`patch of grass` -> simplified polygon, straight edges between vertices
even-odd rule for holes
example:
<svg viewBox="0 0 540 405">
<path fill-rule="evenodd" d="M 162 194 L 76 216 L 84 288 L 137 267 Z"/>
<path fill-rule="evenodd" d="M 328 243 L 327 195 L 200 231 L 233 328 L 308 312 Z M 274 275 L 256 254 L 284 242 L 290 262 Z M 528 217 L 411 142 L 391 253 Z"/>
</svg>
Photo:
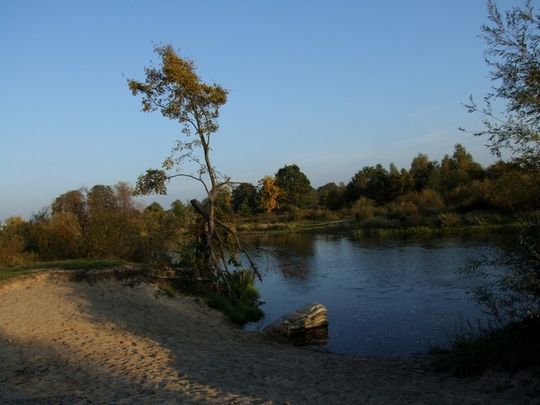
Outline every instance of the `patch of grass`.
<svg viewBox="0 0 540 405">
<path fill-rule="evenodd" d="M 242 325 L 248 322 L 253 322 L 261 319 L 265 315 L 259 306 L 259 293 L 255 285 L 254 275 L 249 272 L 243 271 L 237 271 L 230 274 L 228 281 L 228 287 L 221 281 L 217 285 L 209 280 L 192 276 L 184 279 L 172 279 L 167 281 L 161 288 L 164 293 L 171 296 L 177 292 L 181 292 L 200 297 L 205 300 L 210 307 L 220 311 L 235 323 Z"/>
<path fill-rule="evenodd" d="M 503 370 L 513 372 L 534 365 L 540 365 L 540 315 L 517 322 L 513 322 L 500 329 L 467 334 L 456 337 L 449 350 L 433 349 L 432 353 L 436 358 L 432 363 L 432 367 L 437 371 L 450 371 L 453 375 L 464 376 L 478 375 L 490 369 Z"/>
<path fill-rule="evenodd" d="M 242 325 L 248 322 L 252 322 L 257 321 L 262 318 L 263 314 L 262 310 L 257 306 L 251 304 L 241 303 L 219 294 L 213 294 L 206 299 L 209 306 L 223 313 L 232 321 L 237 324 Z"/>
<path fill-rule="evenodd" d="M 55 269 L 68 270 L 90 270 L 117 267 L 129 264 L 127 261 L 114 259 L 75 259 L 73 260 L 52 261 L 42 262 L 37 262 L 29 264 L 9 267 L 0 267 L 0 282 L 11 278 L 38 271 Z"/>
<path fill-rule="evenodd" d="M 472 225 L 464 225 L 451 227 L 443 226 L 432 226 L 428 225 L 416 226 L 373 227 L 365 227 L 360 224 L 360 227 L 353 230 L 353 238 L 357 239 L 361 239 L 365 237 L 390 238 L 403 237 L 427 238 L 444 236 L 477 235 L 494 235 L 513 230 L 516 227 L 512 224 Z"/>
</svg>

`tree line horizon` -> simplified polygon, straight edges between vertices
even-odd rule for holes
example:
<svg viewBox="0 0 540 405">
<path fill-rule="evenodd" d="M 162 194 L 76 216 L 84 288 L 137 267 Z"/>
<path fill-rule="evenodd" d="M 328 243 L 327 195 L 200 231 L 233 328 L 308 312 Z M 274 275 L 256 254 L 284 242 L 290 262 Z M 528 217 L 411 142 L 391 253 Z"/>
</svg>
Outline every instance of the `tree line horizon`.
<svg viewBox="0 0 540 405">
<path fill-rule="evenodd" d="M 503 216 L 538 209 L 540 198 L 540 182 L 535 173 L 515 162 L 498 161 L 484 168 L 462 145 L 456 144 L 452 154 L 446 154 L 439 162 L 420 152 L 412 161 L 409 169 L 399 169 L 392 163 L 387 169 L 380 164 L 359 169 L 347 184 L 331 182 L 315 189 L 297 164 L 284 165 L 272 176 L 264 176 L 256 185 L 245 182 L 221 189 L 216 198 L 216 213 L 233 228 L 238 221 L 259 222 L 272 222 L 278 220 L 330 220 L 350 218 L 356 220 L 358 226 L 375 226 L 444 225 L 452 221 L 452 215 L 470 212 L 497 212 Z M 29 260 L 53 260 L 83 257 L 102 258 L 120 258 L 140 262 L 159 261 L 169 251 L 175 251 L 186 232 L 195 232 L 196 213 L 189 204 L 176 199 L 167 210 L 156 202 L 144 205 L 134 199 L 134 190 L 127 182 L 120 182 L 113 186 L 96 185 L 89 189 L 70 190 L 56 197 L 50 206 L 33 215 L 28 221 L 16 216 L 8 218 L 0 227 L 0 264 L 7 265 L 21 264 Z"/>
<path fill-rule="evenodd" d="M 421 191 L 426 187 L 437 191 L 443 196 L 449 197 L 448 193 L 459 186 L 464 186 L 476 181 L 493 180 L 503 175 L 520 173 L 524 176 L 528 171 L 517 162 L 511 160 L 507 161 L 500 159 L 486 166 L 478 163 L 462 144 L 456 143 L 452 155 L 445 154 L 441 160 L 431 160 L 427 153 L 420 152 L 412 159 L 409 169 L 403 168 L 399 169 L 392 161 L 387 168 L 382 164 L 366 165 L 355 173 L 347 183 L 332 181 L 316 188 L 312 187 L 311 182 L 297 163 L 286 164 L 273 175 L 265 175 L 255 185 L 250 181 L 237 182 L 229 187 L 222 198 L 225 204 L 229 204 L 233 212 L 241 215 L 268 212 L 281 212 L 296 208 L 326 208 L 332 210 L 337 210 L 348 207 L 361 197 L 371 199 L 377 206 L 393 201 L 397 196 L 413 191 Z M 55 201 L 64 196 L 74 192 L 89 193 L 90 189 L 105 187 L 128 187 L 135 196 L 139 195 L 129 182 L 122 180 L 113 185 L 97 184 L 90 188 L 82 187 L 62 193 Z M 48 210 L 54 211 L 54 202 L 29 215 L 33 217 L 48 215 Z M 151 206 L 158 209 L 165 209 L 159 202 L 153 201 L 148 203 L 134 202 L 141 210 Z M 172 209 L 179 204 L 188 205 L 189 199 L 184 200 L 176 199 L 168 205 Z M 19 213 L 0 221 L 0 226 L 4 226 L 11 219 L 17 217 L 23 218 Z"/>
</svg>

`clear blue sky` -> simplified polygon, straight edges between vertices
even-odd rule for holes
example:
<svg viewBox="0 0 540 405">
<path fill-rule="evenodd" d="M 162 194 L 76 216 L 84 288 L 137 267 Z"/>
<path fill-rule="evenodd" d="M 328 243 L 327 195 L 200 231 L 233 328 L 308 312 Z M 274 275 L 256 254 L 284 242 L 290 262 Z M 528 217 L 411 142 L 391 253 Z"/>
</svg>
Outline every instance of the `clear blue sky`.
<svg viewBox="0 0 540 405">
<path fill-rule="evenodd" d="M 483 165 L 493 161 L 483 145 L 484 141 L 458 131 L 458 127 L 479 128 L 478 119 L 468 114 L 461 104 L 472 94 L 482 98 L 491 85 L 484 60 L 480 26 L 487 21 L 485 0 L 425 1 L 235 1 L 2 1 L 0 10 L 0 220 L 18 214 L 28 217 L 67 190 L 126 181 L 133 183 L 146 168 L 160 166 L 180 128 L 157 114 L 140 113 L 140 101 L 129 93 L 125 77 L 143 79 L 143 68 L 154 58 L 153 43 L 169 43 L 196 62 L 203 80 L 218 82 L 230 90 L 229 101 L 222 111 L 220 133 L 214 137 L 214 158 L 217 168 L 237 180 L 255 182 L 286 164 L 297 163 L 316 187 L 331 181 L 348 182 L 355 172 L 366 165 L 395 162 L 400 167 L 407 167 L 417 152 L 427 152 L 432 159 L 439 159 L 460 141 Z M 198 184 L 176 182 L 170 186 L 171 197 L 157 199 L 165 205 L 177 198 L 184 200 L 202 195 Z M 500 0 L 503 9 L 522 2 Z"/>
</svg>

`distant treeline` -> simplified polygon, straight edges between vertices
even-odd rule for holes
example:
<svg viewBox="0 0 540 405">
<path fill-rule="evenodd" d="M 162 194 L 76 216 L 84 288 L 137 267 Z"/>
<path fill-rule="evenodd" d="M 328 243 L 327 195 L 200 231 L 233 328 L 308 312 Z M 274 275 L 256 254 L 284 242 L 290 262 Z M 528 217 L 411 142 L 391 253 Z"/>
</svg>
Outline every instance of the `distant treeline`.
<svg viewBox="0 0 540 405">
<path fill-rule="evenodd" d="M 457 144 L 451 156 L 446 154 L 441 161 L 432 160 L 425 154 L 420 154 L 413 159 L 408 170 L 404 168 L 400 170 L 392 163 L 388 169 L 381 165 L 367 166 L 358 171 L 347 184 L 329 183 L 316 189 L 312 188 L 309 180 L 297 165 L 287 165 L 277 171 L 274 177 L 266 176 L 256 186 L 246 183 L 239 185 L 224 200 L 230 199 L 229 210 L 242 217 L 251 217 L 256 221 L 261 219 L 258 213 L 266 212 L 265 218 L 272 218 L 268 213 L 287 214 L 289 219 L 336 219 L 353 216 L 367 224 L 371 218 L 378 217 L 376 223 L 383 226 L 416 225 L 433 225 L 433 218 L 445 222 L 456 222 L 462 214 L 481 211 L 494 211 L 503 215 L 537 210 L 540 204 L 540 179 L 536 171 L 515 163 L 499 161 L 485 168 L 475 161 L 462 145 Z"/>
<path fill-rule="evenodd" d="M 133 189 L 126 183 L 121 182 L 114 186 L 96 185 L 89 190 L 83 189 L 69 191 L 57 197 L 50 207 L 32 216 L 31 220 L 25 221 L 20 217 L 13 217 L 6 220 L 0 231 L 0 265 L 15 265 L 37 260 L 54 260 L 80 258 L 120 258 L 140 262 L 158 262 L 164 253 L 172 250 L 189 224 L 189 211 L 179 200 L 173 203 L 170 210 L 166 211 L 155 203 L 145 208 L 136 203 L 133 197 Z"/>
<path fill-rule="evenodd" d="M 456 145 L 452 155 L 446 155 L 440 162 L 432 160 L 425 154 L 420 154 L 412 160 L 409 169 L 398 169 L 392 163 L 388 169 L 381 165 L 367 166 L 358 171 L 347 184 L 329 183 L 316 189 L 312 188 L 310 181 L 296 164 L 287 165 L 278 170 L 274 176 L 266 176 L 256 184 L 242 183 L 221 191 L 217 203 L 218 216 L 232 224 L 236 218 L 246 222 L 271 222 L 286 220 L 329 220 L 354 217 L 362 227 L 392 227 L 408 225 L 454 226 L 467 217 L 467 213 L 490 212 L 501 216 L 537 210 L 540 203 L 540 180 L 535 172 L 514 163 L 500 161 L 484 169 L 461 145 Z M 49 208 L 34 215 L 27 222 L 19 217 L 8 218 L 0 228 L 0 265 L 14 265 L 35 260 L 52 260 L 76 258 L 120 258 L 134 261 L 153 262 L 165 260 L 168 252 L 177 251 L 196 236 L 194 224 L 198 219 L 190 205 L 176 200 L 167 211 L 155 202 L 144 208 L 134 200 L 132 188 L 125 182 L 113 186 L 97 185 L 89 189 L 71 190 L 57 197 Z"/>
</svg>

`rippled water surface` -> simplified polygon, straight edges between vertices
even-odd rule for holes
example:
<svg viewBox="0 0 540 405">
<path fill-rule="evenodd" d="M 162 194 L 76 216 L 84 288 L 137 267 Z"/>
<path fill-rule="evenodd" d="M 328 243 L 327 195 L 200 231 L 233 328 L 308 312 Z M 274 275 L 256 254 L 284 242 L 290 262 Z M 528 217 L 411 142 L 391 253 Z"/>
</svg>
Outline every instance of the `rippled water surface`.
<svg viewBox="0 0 540 405">
<path fill-rule="evenodd" d="M 261 323 L 248 325 L 247 329 L 260 329 L 290 311 L 310 302 L 320 302 L 327 306 L 330 326 L 327 350 L 338 353 L 353 353 L 367 355 L 386 355 L 424 353 L 434 346 L 448 346 L 448 336 L 467 323 L 486 318 L 480 308 L 466 291 L 483 281 L 458 272 L 469 260 L 493 252 L 494 246 L 486 242 L 455 239 L 437 239 L 429 241 L 392 241 L 369 240 L 355 241 L 346 236 L 315 234 L 292 234 L 257 238 L 256 244 L 274 253 L 260 259 L 265 278 L 258 286 L 266 317 Z"/>
</svg>

